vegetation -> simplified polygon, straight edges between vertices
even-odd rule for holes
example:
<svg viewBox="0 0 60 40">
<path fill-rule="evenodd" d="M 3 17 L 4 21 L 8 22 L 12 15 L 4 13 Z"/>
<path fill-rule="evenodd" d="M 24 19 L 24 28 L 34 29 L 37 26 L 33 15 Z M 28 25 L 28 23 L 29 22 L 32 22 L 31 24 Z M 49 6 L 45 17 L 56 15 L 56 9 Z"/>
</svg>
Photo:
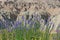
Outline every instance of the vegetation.
<svg viewBox="0 0 60 40">
<path fill-rule="evenodd" d="M 8 27 L 4 29 L 1 29 L 0 34 L 0 40 L 59 40 L 60 38 L 59 39 L 59 34 L 58 33 L 56 34 L 50 34 L 49 30 L 49 26 L 48 28 L 47 26 L 45 31 L 42 31 L 40 30 L 41 26 L 40 22 L 38 20 L 34 20 L 34 18 L 31 20 L 19 21 L 15 22 L 14 26 L 13 24 L 12 26 L 9 30 Z M 23 17 L 24 17 L 24 16 L 23 15 Z M 24 19 L 23 18 L 23 20 L 24 20 Z"/>
</svg>

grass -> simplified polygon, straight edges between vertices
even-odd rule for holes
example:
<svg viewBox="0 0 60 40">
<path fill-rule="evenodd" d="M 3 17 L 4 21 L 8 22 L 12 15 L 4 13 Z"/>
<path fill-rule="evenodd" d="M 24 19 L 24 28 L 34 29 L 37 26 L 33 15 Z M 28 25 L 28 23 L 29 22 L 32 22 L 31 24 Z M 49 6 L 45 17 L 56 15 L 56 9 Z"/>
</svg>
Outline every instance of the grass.
<svg viewBox="0 0 60 40">
<path fill-rule="evenodd" d="M 23 30 L 23 31 L 18 29 L 12 30 L 14 31 L 8 32 L 8 31 L 4 29 L 4 31 L 3 29 L 1 33 L 0 34 L 0 40 L 57 40 L 56 34 L 54 35 L 53 33 L 52 37 L 49 33 L 45 32 L 42 32 L 38 30 L 35 32 L 34 33 L 33 29 L 27 30 L 29 31 Z M 54 37 L 56 38 L 53 38 Z M 58 38 L 58 40 L 59 40 L 59 39 Z"/>
<path fill-rule="evenodd" d="M 34 24 L 35 25 L 30 28 L 30 29 L 26 29 L 26 28 L 20 29 L 20 27 L 18 27 L 12 30 L 12 31 L 8 31 L 9 30 L 3 29 L 1 30 L 1 32 L 0 32 L 0 40 L 60 40 L 59 36 L 60 34 L 51 34 L 49 33 L 49 27 L 46 27 L 46 30 L 44 32 L 40 30 L 40 25 L 39 22 L 37 22 Z M 28 27 L 30 27 L 28 26 Z M 22 24 L 23 25 L 23 24 Z M 27 25 L 26 26 L 27 26 Z M 23 27 L 23 26 L 22 26 Z"/>
</svg>

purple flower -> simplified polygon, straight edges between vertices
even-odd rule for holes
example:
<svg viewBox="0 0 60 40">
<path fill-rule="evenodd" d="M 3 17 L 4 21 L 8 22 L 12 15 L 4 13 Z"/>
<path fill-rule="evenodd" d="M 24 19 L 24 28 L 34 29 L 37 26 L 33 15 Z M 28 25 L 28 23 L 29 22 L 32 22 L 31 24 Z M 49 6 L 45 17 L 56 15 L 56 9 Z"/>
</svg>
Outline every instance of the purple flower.
<svg viewBox="0 0 60 40">
<path fill-rule="evenodd" d="M 13 25 L 14 28 L 16 28 L 21 25 L 21 21 L 16 21 Z"/>
<path fill-rule="evenodd" d="M 23 15 L 22 18 L 23 22 L 25 18 L 24 17 Z"/>
<path fill-rule="evenodd" d="M 31 21 L 32 20 L 28 20 L 28 25 Z"/>
<path fill-rule="evenodd" d="M 10 26 L 6 23 L 4 24 L 5 28 L 8 28 Z"/>
<path fill-rule="evenodd" d="M 31 21 L 29 25 L 30 25 L 30 28 L 32 28 L 35 23 L 34 21 Z"/>
<path fill-rule="evenodd" d="M 0 28 L 2 29 L 6 27 L 8 27 L 4 25 L 7 24 L 2 21 L 0 21 Z"/>
<path fill-rule="evenodd" d="M 37 18 L 38 20 L 39 22 L 41 20 L 41 16 L 39 14 Z"/>
<path fill-rule="evenodd" d="M 59 33 L 60 31 L 60 30 L 57 29 L 56 32 Z"/>
</svg>

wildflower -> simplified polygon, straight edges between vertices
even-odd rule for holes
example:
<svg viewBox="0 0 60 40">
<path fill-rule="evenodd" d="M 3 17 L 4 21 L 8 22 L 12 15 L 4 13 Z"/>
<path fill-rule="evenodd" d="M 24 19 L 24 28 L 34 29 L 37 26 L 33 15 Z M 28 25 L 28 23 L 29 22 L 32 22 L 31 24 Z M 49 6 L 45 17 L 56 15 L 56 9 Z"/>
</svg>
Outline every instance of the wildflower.
<svg viewBox="0 0 60 40">
<path fill-rule="evenodd" d="M 13 25 L 14 28 L 16 28 L 21 25 L 21 21 L 16 21 Z"/>
<path fill-rule="evenodd" d="M 24 17 L 23 15 L 22 18 L 23 22 L 25 18 Z"/>
<path fill-rule="evenodd" d="M 33 28 L 33 25 L 36 23 L 33 21 L 31 21 L 29 25 L 30 25 L 30 28 Z"/>
<path fill-rule="evenodd" d="M 28 20 L 28 25 L 31 21 L 32 20 Z"/>
</svg>

